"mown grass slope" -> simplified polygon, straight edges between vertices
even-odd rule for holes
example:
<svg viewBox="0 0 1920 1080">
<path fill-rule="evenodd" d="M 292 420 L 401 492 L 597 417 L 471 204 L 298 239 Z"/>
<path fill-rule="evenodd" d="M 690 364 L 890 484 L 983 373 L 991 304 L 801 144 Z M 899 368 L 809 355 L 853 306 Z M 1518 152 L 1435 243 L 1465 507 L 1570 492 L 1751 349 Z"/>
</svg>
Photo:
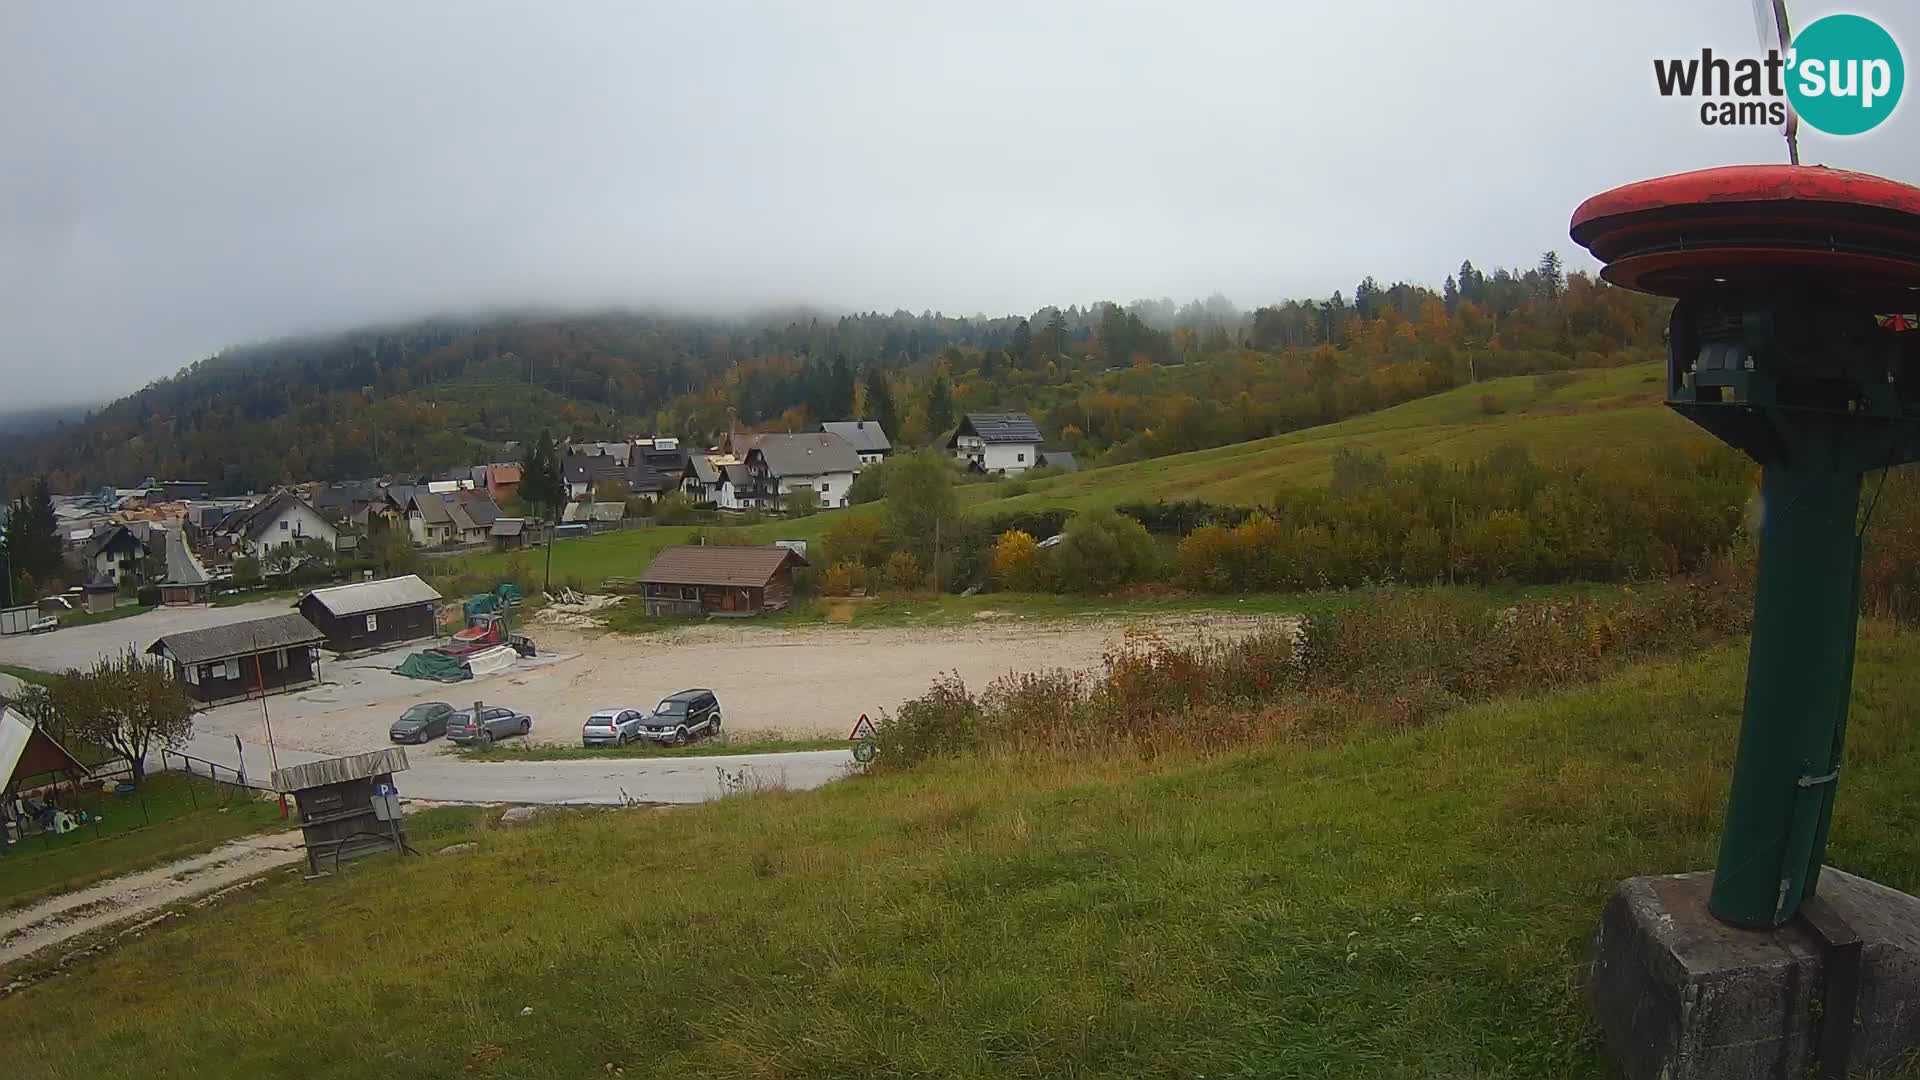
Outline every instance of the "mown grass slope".
<svg viewBox="0 0 1920 1080">
<path fill-rule="evenodd" d="M 0 1002 L 15 1076 L 252 1076 L 777 1077 L 1601 1077 L 1613 1075 L 1578 994 L 1578 966 L 1601 903 L 1617 878 L 1710 866 L 1737 726 L 1745 648 L 1737 644 L 1633 668 L 1588 689 L 1465 707 L 1419 729 L 1312 736 L 1219 757 L 1027 762 L 971 759 L 853 780 L 810 794 L 767 793 L 684 810 L 555 817 L 521 831 L 479 831 L 477 851 L 368 863 L 314 884 L 290 879 L 177 923 Z M 1906 676 L 1920 660 L 1920 637 L 1874 626 L 1860 644 L 1855 710 L 1828 861 L 1902 889 L 1920 885 L 1920 685 Z"/>
<path fill-rule="evenodd" d="M 1027 494 L 1003 498 L 991 487 L 977 488 L 980 512 L 1065 506 L 1082 509 L 1136 501 L 1198 499 L 1217 503 L 1255 505 L 1270 502 L 1280 484 L 1324 485 L 1330 477 L 1334 455 L 1343 450 L 1375 452 L 1391 462 L 1476 459 L 1509 442 L 1523 445 L 1539 460 L 1557 460 L 1641 445 L 1705 442 L 1709 437 L 1662 405 L 1665 373 L 1661 365 L 1643 364 L 1626 367 L 1582 370 L 1549 376 L 1518 376 L 1474 384 L 1348 420 L 1245 443 L 1114 466 L 1033 482 Z"/>
</svg>

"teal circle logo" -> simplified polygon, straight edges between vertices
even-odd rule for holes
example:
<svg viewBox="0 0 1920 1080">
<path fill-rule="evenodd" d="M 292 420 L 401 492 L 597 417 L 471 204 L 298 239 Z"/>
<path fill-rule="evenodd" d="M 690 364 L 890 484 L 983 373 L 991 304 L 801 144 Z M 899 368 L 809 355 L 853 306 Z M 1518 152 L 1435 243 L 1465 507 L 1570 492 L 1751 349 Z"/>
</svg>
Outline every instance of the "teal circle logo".
<svg viewBox="0 0 1920 1080">
<path fill-rule="evenodd" d="M 1805 27 L 1793 40 L 1786 91 L 1793 108 L 1804 122 L 1825 134 L 1843 136 L 1858 135 L 1877 127 L 1896 109 L 1904 87 L 1904 63 L 1898 46 L 1890 34 L 1877 23 L 1859 15 L 1840 14 L 1823 17 Z"/>
</svg>

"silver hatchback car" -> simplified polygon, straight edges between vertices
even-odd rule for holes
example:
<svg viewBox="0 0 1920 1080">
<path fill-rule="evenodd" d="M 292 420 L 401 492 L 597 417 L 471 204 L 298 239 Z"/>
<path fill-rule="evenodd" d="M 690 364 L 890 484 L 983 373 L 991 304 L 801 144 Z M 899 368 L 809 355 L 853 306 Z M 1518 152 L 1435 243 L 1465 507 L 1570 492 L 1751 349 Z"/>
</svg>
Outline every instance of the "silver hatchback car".
<svg viewBox="0 0 1920 1080">
<path fill-rule="evenodd" d="M 641 710 L 626 708 L 596 710 L 584 723 L 582 735 L 583 746 L 589 748 L 612 746 L 621 746 L 641 736 L 648 714 Z"/>
</svg>

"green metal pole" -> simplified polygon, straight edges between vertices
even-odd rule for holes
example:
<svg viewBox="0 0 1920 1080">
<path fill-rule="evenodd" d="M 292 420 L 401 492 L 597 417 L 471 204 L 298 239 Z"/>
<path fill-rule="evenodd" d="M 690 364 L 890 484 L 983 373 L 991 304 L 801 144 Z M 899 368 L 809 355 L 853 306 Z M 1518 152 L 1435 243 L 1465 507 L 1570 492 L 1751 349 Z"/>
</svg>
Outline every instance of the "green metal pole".
<svg viewBox="0 0 1920 1080">
<path fill-rule="evenodd" d="M 1795 454 L 1794 465 L 1770 464 L 1763 471 L 1759 573 L 1742 731 L 1710 907 L 1721 920 L 1743 927 L 1766 928 L 1787 923 L 1813 890 L 1824 855 L 1827 821 L 1838 780 L 1839 754 L 1850 692 L 1858 608 L 1857 588 L 1860 554 L 1855 527 L 1861 472 L 1826 455 Z"/>
</svg>

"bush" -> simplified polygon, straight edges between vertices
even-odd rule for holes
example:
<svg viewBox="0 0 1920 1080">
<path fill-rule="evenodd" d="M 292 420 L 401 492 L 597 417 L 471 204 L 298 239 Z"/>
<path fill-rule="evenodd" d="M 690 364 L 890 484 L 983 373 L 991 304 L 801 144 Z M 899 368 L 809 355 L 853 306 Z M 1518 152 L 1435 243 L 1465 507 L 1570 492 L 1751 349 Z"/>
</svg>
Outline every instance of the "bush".
<svg viewBox="0 0 1920 1080">
<path fill-rule="evenodd" d="M 1138 522 L 1110 510 L 1100 510 L 1077 515 L 1069 523 L 1060 544 L 1053 550 L 1055 579 L 1060 589 L 1081 592 L 1106 592 L 1122 585 L 1149 579 L 1157 573 L 1157 552 L 1152 537 Z"/>
<path fill-rule="evenodd" d="M 1496 415 L 1506 412 L 1506 407 L 1497 396 L 1491 393 L 1487 393 L 1480 396 L 1478 403 L 1479 408 L 1482 413 L 1488 415 Z"/>
<path fill-rule="evenodd" d="M 822 595 L 841 597 L 850 596 L 856 591 L 864 590 L 867 586 L 867 568 L 858 562 L 841 562 L 831 565 L 823 577 L 819 587 Z"/>
<path fill-rule="evenodd" d="M 653 517 L 660 525 L 679 525 L 692 523 L 697 517 L 693 501 L 683 492 L 677 490 L 668 493 L 657 500 L 650 509 Z M 646 516 L 646 510 L 636 515 L 630 507 L 628 516 Z"/>
<path fill-rule="evenodd" d="M 892 552 L 892 542 L 884 518 L 872 512 L 840 514 L 823 534 L 821 542 L 827 564 L 851 562 L 870 567 L 881 566 Z"/>
<path fill-rule="evenodd" d="M 821 509 L 821 500 L 819 494 L 811 488 L 800 488 L 781 497 L 781 507 L 789 517 L 803 517 L 812 515 Z"/>
<path fill-rule="evenodd" d="M 888 558 L 880 573 L 880 580 L 884 588 L 892 591 L 905 592 L 919 591 L 926 583 L 927 575 L 918 562 L 909 552 L 897 551 Z"/>
<path fill-rule="evenodd" d="M 909 766 L 936 756 L 980 750 L 1099 752 L 1122 748 L 1148 756 L 1172 749 L 1218 749 L 1284 733 L 1325 731 L 1362 721 L 1400 728 L 1423 722 L 1456 704 L 1507 692 L 1549 689 L 1593 681 L 1628 660 L 1695 649 L 1748 632 L 1751 604 L 1745 568 L 1721 559 L 1703 577 L 1646 590 L 1623 588 L 1613 595 L 1537 602 L 1497 610 L 1469 593 L 1387 591 L 1297 627 L 1276 623 L 1238 640 L 1205 640 L 1181 646 L 1135 631 L 1107 653 L 1097 679 L 1060 670 L 1002 677 L 976 697 L 952 674 L 878 724 L 882 767 Z"/>
<path fill-rule="evenodd" d="M 991 563 L 993 579 L 1000 587 L 1014 591 L 1031 592 L 1044 590 L 1047 576 L 1042 552 L 1034 538 L 1023 530 L 1008 530 L 1000 535 L 993 548 Z"/>
<path fill-rule="evenodd" d="M 1246 519 L 1250 511 L 1245 507 L 1214 504 L 1198 500 L 1124 504 L 1117 507 L 1117 511 L 1137 521 L 1151 533 L 1163 535 L 1186 535 L 1200 528 L 1211 526 L 1232 526 Z"/>
</svg>

